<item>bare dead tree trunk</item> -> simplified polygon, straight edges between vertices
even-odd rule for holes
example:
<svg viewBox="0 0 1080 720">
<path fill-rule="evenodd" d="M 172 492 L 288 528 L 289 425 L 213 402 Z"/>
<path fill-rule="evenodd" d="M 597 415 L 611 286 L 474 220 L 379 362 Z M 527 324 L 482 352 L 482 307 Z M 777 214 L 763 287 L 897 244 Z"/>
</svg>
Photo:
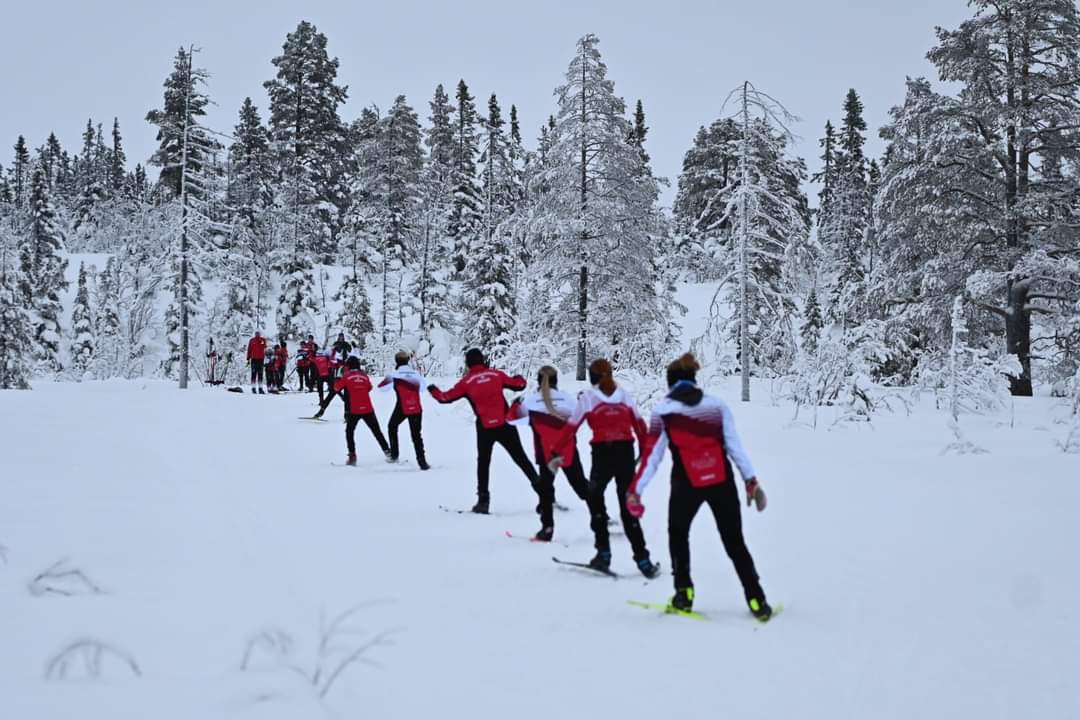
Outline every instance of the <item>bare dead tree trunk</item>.
<svg viewBox="0 0 1080 720">
<path fill-rule="evenodd" d="M 741 157 L 739 213 L 740 217 L 739 250 L 739 292 L 740 314 L 739 325 L 740 349 L 741 401 L 750 402 L 750 355 L 748 307 L 748 217 L 747 198 L 749 191 L 749 119 L 748 82 L 744 82 L 742 97 L 742 130 Z"/>
</svg>

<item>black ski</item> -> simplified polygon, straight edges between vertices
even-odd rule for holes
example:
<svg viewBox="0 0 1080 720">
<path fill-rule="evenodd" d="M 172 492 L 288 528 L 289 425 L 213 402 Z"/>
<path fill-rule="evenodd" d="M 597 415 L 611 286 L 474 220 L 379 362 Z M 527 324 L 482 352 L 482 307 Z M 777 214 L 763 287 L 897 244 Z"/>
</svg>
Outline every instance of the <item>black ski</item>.
<svg viewBox="0 0 1080 720">
<path fill-rule="evenodd" d="M 609 569 L 604 569 L 596 568 L 586 563 L 561 560 L 554 556 L 552 559 L 555 563 L 573 568 L 585 570 L 595 574 L 604 575 L 616 579 L 620 577 L 617 573 Z"/>
</svg>

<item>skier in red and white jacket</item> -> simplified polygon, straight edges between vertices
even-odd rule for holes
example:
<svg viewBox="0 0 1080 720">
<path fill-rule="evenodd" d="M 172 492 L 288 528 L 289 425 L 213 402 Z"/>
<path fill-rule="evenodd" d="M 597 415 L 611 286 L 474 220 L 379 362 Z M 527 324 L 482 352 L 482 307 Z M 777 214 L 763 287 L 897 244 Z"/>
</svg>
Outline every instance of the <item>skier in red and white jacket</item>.
<svg viewBox="0 0 1080 720">
<path fill-rule="evenodd" d="M 246 357 L 251 369 L 251 393 L 263 393 L 264 374 L 267 345 L 266 339 L 262 336 L 260 331 L 255 331 L 254 335 L 248 342 Z"/>
<path fill-rule="evenodd" d="M 558 389 L 558 371 L 552 366 L 542 366 L 538 372 L 538 391 L 516 399 L 510 409 L 510 422 L 516 425 L 528 424 L 532 428 L 535 459 L 542 483 L 553 486 L 555 475 L 560 467 L 574 492 L 589 508 L 591 518 L 604 513 L 594 510 L 594 500 L 575 446 L 571 445 L 556 467 L 552 468 L 548 466 L 556 454 L 557 444 L 561 439 L 568 418 L 573 414 L 576 403 L 572 397 Z"/>
<path fill-rule="evenodd" d="M 517 429 L 508 423 L 508 407 L 503 393 L 506 389 L 520 391 L 526 388 L 528 382 L 521 376 L 511 377 L 500 370 L 489 368 L 481 351 L 473 347 L 465 355 L 467 371 L 460 381 L 446 392 L 430 384 L 427 389 L 437 401 L 445 404 L 467 397 L 476 415 L 477 449 L 477 502 L 471 511 L 482 514 L 488 514 L 490 499 L 489 486 L 490 464 L 493 447 L 497 443 L 503 447 L 529 480 L 539 499 L 539 511 L 542 527 L 534 538 L 541 541 L 550 541 L 553 535 L 553 486 L 543 483 L 524 450 Z"/>
<path fill-rule="evenodd" d="M 345 404 L 346 438 L 348 453 L 347 465 L 355 465 L 357 460 L 354 436 L 356 427 L 361 420 L 365 423 L 378 443 L 388 462 L 391 461 L 389 448 L 379 425 L 370 396 L 372 385 L 369 376 L 360 369 L 359 358 L 351 357 L 346 362 L 346 369 L 342 377 L 334 382 L 333 393 L 329 394 L 314 417 L 320 418 L 335 396 L 341 395 Z"/>
<path fill-rule="evenodd" d="M 428 470 L 429 466 L 426 460 L 424 444 L 421 432 L 423 411 L 421 397 L 421 390 L 425 383 L 423 376 L 410 365 L 410 353 L 402 351 L 395 354 L 395 369 L 379 383 L 379 389 L 394 390 L 396 397 L 396 403 L 388 424 L 390 454 L 395 462 L 399 457 L 398 429 L 400 425 L 407 419 L 418 465 L 421 470 Z"/>
<path fill-rule="evenodd" d="M 593 386 L 580 395 L 575 409 L 556 444 L 557 452 L 548 467 L 556 467 L 572 452 L 578 427 L 586 421 L 592 430 L 592 460 L 589 483 L 593 493 L 593 509 L 592 526 L 596 539 L 597 554 L 589 564 L 599 570 L 609 570 L 611 555 L 604 494 L 611 479 L 615 480 L 622 523 L 639 569 L 648 579 L 659 575 L 659 567 L 651 561 L 639 519 L 629 513 L 625 501 L 625 494 L 633 479 L 635 466 L 634 437 L 643 447 L 646 434 L 646 426 L 631 396 L 615 384 L 611 363 L 605 359 L 596 359 L 589 367 L 589 379 Z"/>
<path fill-rule="evenodd" d="M 640 496 L 656 473 L 667 448 L 671 447 L 673 458 L 668 520 L 670 549 L 676 592 L 670 604 L 674 609 L 691 610 L 694 594 L 690 571 L 689 531 L 694 516 L 703 503 L 708 504 L 714 516 L 725 550 L 735 567 L 751 611 L 759 620 L 767 621 L 772 613 L 743 537 L 741 515 L 732 462 L 737 466 L 746 486 L 747 505 L 755 504 L 759 513 L 766 507 L 766 498 L 749 458 L 736 431 L 732 411 L 722 399 L 705 394 L 696 384 L 697 361 L 692 354 L 686 354 L 669 365 L 666 377 L 671 392 L 653 410 L 649 427 L 649 439 L 634 480 L 627 494 L 627 506 L 637 518 L 645 513 Z"/>
</svg>

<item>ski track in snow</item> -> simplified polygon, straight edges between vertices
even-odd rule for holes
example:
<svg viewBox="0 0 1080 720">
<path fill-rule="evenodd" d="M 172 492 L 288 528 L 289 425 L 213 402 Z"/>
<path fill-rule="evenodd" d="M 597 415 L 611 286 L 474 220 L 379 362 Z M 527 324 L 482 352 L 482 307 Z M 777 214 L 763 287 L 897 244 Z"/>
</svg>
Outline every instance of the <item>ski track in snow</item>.
<svg viewBox="0 0 1080 720">
<path fill-rule="evenodd" d="M 707 717 L 764 718 L 1080 718 L 1080 625 L 1073 616 L 1080 599 L 1079 458 L 1055 450 L 1050 399 L 1017 400 L 1015 428 L 994 417 L 964 417 L 965 431 L 992 454 L 981 456 L 940 455 L 952 437 L 928 398 L 912 416 L 881 414 L 873 428 L 789 428 L 790 408 L 770 406 L 763 384 L 753 405 L 733 404 L 741 433 L 771 500 L 765 514 L 743 512 L 745 532 L 769 598 L 786 606 L 785 614 L 763 627 L 751 620 L 706 508 L 691 532 L 697 604 L 710 623 L 644 612 L 625 601 L 663 602 L 671 593 L 666 531 L 667 466 L 645 496 L 645 535 L 665 574 L 649 584 L 636 573 L 625 537 L 612 533 L 614 582 L 566 571 L 551 562 L 554 545 L 506 541 L 504 530 L 527 536 L 538 528 L 532 489 L 500 449 L 494 451 L 491 518 L 439 511 L 472 506 L 475 488 L 475 431 L 461 408 L 426 402 L 424 433 L 433 470 L 386 464 L 365 427 L 356 429 L 360 468 L 331 467 L 345 459 L 343 428 L 333 405 L 326 424 L 296 422 L 315 405 L 310 395 L 255 396 L 199 387 L 180 394 L 169 383 L 36 383 L 33 393 L 0 392 L 4 465 L 0 533 L 7 560 L 0 571 L 0 718 L 306 718 L 327 717 L 618 718 Z M 292 637 L 297 665 L 314 668 L 320 613 L 329 618 L 365 602 L 348 626 L 358 643 L 390 630 L 389 644 L 372 648 L 320 698 L 299 674 L 262 662 L 255 671 L 239 671 L 246 645 L 256 633 L 278 627 Z M 143 673 L 137 678 L 105 665 L 102 683 L 45 681 L 45 666 L 55 653 L 81 637 L 97 638 L 132 655 Z M 586 562 L 593 552 L 587 512 L 560 475 L 555 490 L 570 511 L 555 514 L 559 558 Z M 109 591 L 105 594 L 33 597 L 26 583 L 62 557 Z M 375 393 L 378 416 L 387 421 L 393 397 Z M 402 428 L 402 457 L 412 453 L 408 432 Z M 735 383 L 714 390 L 734 399 Z M 618 514 L 613 488 L 608 495 L 609 513 Z M 579 442 L 588 463 L 587 434 Z"/>
</svg>

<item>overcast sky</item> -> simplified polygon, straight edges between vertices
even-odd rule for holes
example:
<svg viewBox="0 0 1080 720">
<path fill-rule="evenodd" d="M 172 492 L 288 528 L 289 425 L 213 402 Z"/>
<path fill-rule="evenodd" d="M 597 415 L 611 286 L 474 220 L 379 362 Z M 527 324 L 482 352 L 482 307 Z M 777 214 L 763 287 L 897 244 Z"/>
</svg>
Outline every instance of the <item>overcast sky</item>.
<svg viewBox="0 0 1080 720">
<path fill-rule="evenodd" d="M 270 61 L 301 18 L 311 21 L 329 37 L 329 52 L 340 59 L 339 82 L 349 86 L 349 100 L 341 114 L 351 121 L 366 104 L 387 107 L 403 92 L 426 123 L 433 88 L 441 82 L 449 89 L 462 77 L 482 102 L 494 91 L 505 109 L 517 103 L 527 144 L 533 146 L 540 124 L 554 109 L 553 89 L 560 83 L 579 36 L 595 32 L 616 90 L 628 103 L 643 99 L 650 130 L 647 146 L 657 172 L 675 184 L 683 157 L 698 127 L 717 118 L 726 92 L 746 78 L 782 101 L 799 118 L 797 150 L 815 170 L 822 126 L 828 117 L 838 123 L 846 89 L 855 87 L 864 100 L 873 154 L 881 152 L 876 130 L 903 96 L 905 76 L 935 75 L 924 54 L 934 44 L 934 26 L 955 27 L 970 13 L 966 0 L 672 0 L 547 0 L 540 2 L 469 0 L 423 2 L 392 0 L 380 3 L 355 1 L 197 0 L 175 3 L 108 0 L 55 2 L 3 0 L 4 34 L 0 47 L 0 162 L 9 167 L 15 139 L 22 133 L 35 148 L 54 130 L 66 148 L 77 149 L 87 117 L 108 126 L 118 116 L 130 164 L 145 162 L 154 149 L 154 130 L 143 120 L 147 111 L 162 104 L 162 86 L 178 46 L 193 43 L 203 50 L 197 61 L 212 73 L 209 94 L 217 104 L 208 118 L 211 127 L 231 132 L 242 99 L 249 94 L 267 117 L 263 84 L 274 72 Z"/>
</svg>

